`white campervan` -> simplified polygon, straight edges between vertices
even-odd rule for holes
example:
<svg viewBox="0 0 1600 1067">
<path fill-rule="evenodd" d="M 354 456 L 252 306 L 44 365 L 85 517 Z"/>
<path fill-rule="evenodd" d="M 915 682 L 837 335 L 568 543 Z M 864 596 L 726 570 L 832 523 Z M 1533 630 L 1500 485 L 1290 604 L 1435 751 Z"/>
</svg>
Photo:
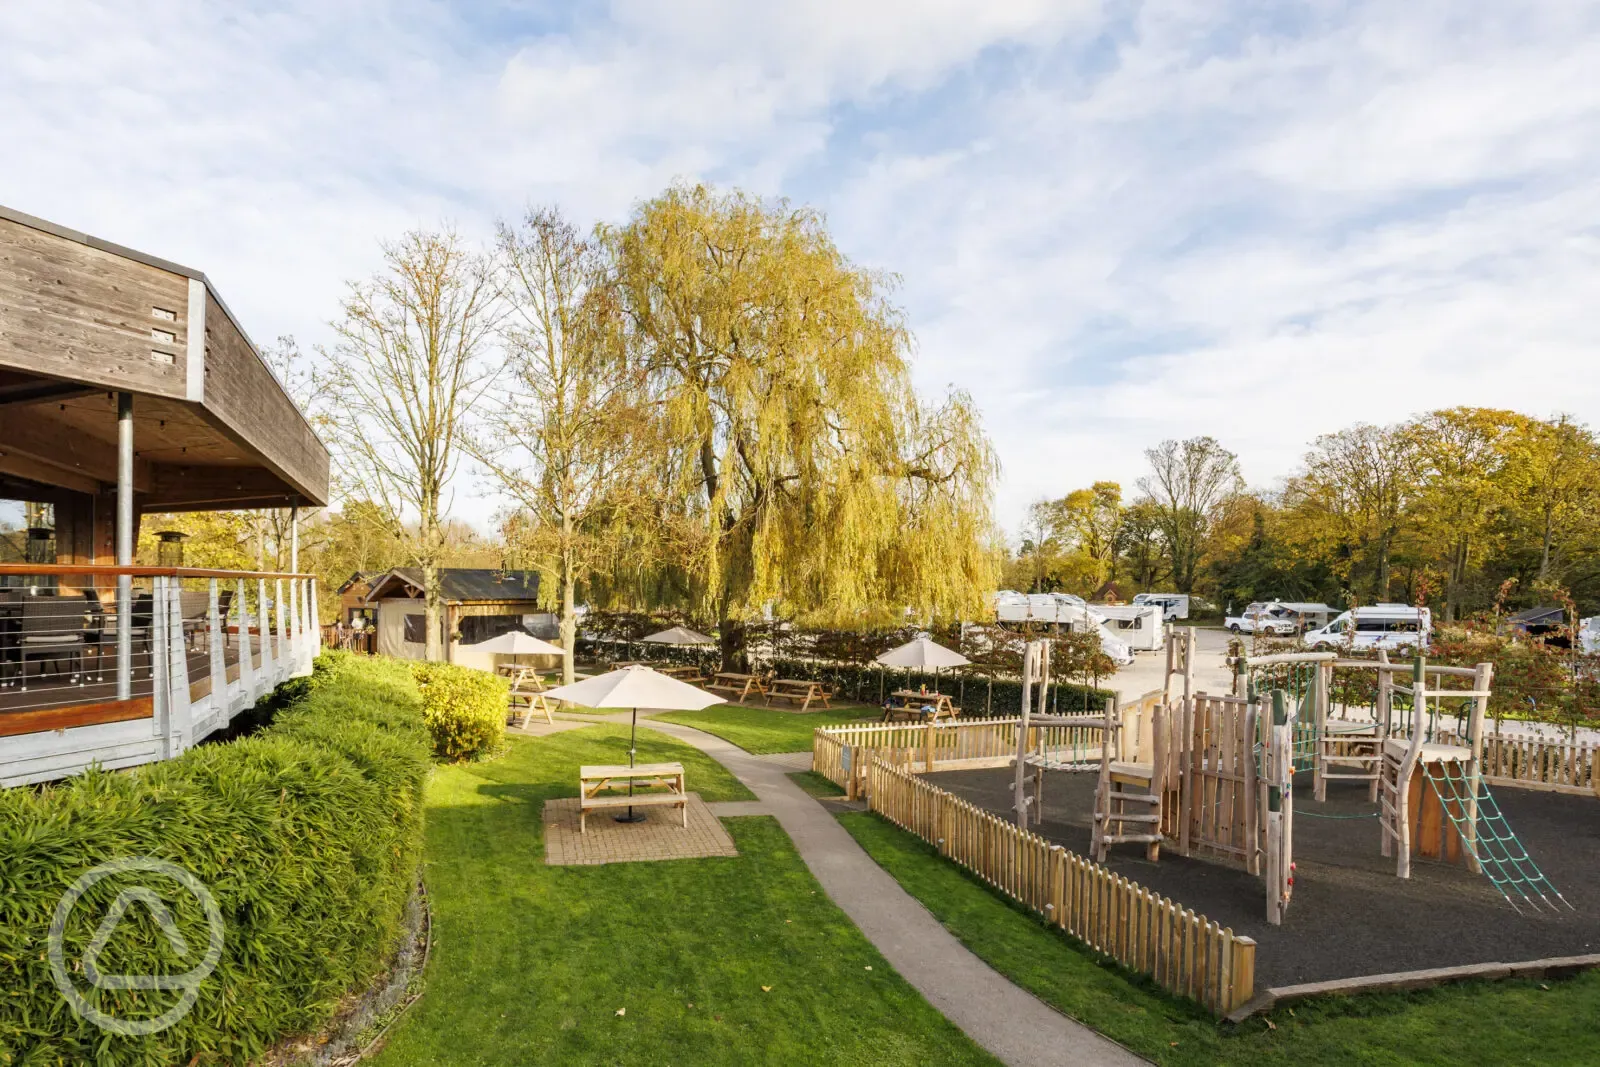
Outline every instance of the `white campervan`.
<svg viewBox="0 0 1600 1067">
<path fill-rule="evenodd" d="M 1187 594 L 1146 592 L 1136 594 L 1133 599 L 1134 605 L 1157 605 L 1163 608 L 1165 620 L 1188 619 L 1191 599 Z"/>
<path fill-rule="evenodd" d="M 1431 635 L 1431 613 L 1428 608 L 1392 603 L 1383 603 L 1343 612 L 1322 628 L 1306 632 L 1304 642 L 1310 648 L 1369 650 L 1427 645 Z"/>
</svg>

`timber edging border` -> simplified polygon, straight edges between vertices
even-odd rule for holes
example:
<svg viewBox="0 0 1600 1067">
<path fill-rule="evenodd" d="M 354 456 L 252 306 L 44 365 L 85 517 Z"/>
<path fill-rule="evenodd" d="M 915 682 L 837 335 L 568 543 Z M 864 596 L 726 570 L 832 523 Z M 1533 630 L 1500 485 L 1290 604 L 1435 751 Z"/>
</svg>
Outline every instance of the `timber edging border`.
<svg viewBox="0 0 1600 1067">
<path fill-rule="evenodd" d="M 1228 1022 L 1239 1023 L 1252 1016 L 1272 1009 L 1279 1004 L 1320 997 L 1423 989 L 1461 981 L 1521 978 L 1565 977 L 1590 969 L 1600 968 L 1600 953 L 1574 956 L 1545 958 L 1515 963 L 1494 962 L 1373 975 L 1269 988 L 1224 1017 Z"/>
</svg>

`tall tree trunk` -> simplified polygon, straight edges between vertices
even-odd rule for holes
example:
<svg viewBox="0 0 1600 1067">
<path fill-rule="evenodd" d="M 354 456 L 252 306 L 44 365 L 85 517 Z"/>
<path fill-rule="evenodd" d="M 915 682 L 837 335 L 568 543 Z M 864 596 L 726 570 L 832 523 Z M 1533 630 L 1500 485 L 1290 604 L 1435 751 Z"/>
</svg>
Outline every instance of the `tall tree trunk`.
<svg viewBox="0 0 1600 1067">
<path fill-rule="evenodd" d="M 1543 517 L 1543 529 L 1541 559 L 1537 577 L 1541 582 L 1547 577 L 1550 565 L 1553 536 L 1553 516 L 1551 510 L 1546 507 Z"/>
<path fill-rule="evenodd" d="M 1379 539 L 1377 553 L 1377 564 L 1375 580 L 1375 601 L 1380 602 L 1388 600 L 1390 579 L 1390 547 L 1395 528 L 1391 527 L 1384 530 Z"/>
<path fill-rule="evenodd" d="M 443 602 L 439 570 L 433 560 L 423 562 L 421 568 L 424 587 L 425 615 L 425 659 L 430 662 L 440 662 L 444 659 L 443 650 Z"/>
<path fill-rule="evenodd" d="M 563 546 L 560 563 L 561 605 L 560 614 L 560 641 L 563 649 L 562 664 L 562 685 L 573 684 L 575 676 L 574 665 L 576 630 L 575 607 L 575 572 L 571 547 L 572 523 L 570 515 L 563 514 Z"/>
<path fill-rule="evenodd" d="M 438 518 L 436 512 L 437 494 L 424 491 L 419 519 L 421 541 L 423 552 L 419 562 L 423 580 L 425 611 L 425 659 L 429 662 L 440 662 L 444 660 L 443 631 L 443 606 L 442 587 L 438 564 Z"/>
</svg>

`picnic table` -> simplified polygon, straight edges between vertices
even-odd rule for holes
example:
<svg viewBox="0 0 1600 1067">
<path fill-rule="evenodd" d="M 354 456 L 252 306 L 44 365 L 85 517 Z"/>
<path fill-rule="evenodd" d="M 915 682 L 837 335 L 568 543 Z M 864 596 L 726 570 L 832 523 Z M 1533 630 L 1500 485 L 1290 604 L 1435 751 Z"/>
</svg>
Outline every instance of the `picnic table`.
<svg viewBox="0 0 1600 1067">
<path fill-rule="evenodd" d="M 709 691 L 728 694 L 734 697 L 735 701 L 741 703 L 752 694 L 766 695 L 767 689 L 758 675 L 735 672 L 716 672 L 709 683 L 703 687 Z"/>
<path fill-rule="evenodd" d="M 684 769 L 681 762 L 629 765 L 588 765 L 580 767 L 580 833 L 586 832 L 586 816 L 589 811 L 610 807 L 641 806 L 676 806 L 682 811 L 682 826 L 687 827 L 687 798 Z M 661 787 L 666 791 L 601 796 L 602 792 L 642 785 L 649 787 Z"/>
<path fill-rule="evenodd" d="M 950 696 L 942 693 L 907 690 L 900 690 L 890 693 L 890 703 L 885 712 L 882 722 L 905 721 L 937 721 L 942 718 L 953 718 L 959 714 L 959 708 L 955 707 Z M 923 709 L 929 707 L 933 709 L 931 714 Z"/>
<path fill-rule="evenodd" d="M 550 706 L 544 695 L 544 686 L 535 667 L 519 667 L 510 673 L 511 685 L 508 695 L 508 716 L 516 726 L 524 726 L 535 712 L 543 713 L 548 724 L 554 725 Z"/>
<path fill-rule="evenodd" d="M 766 697 L 769 704 L 775 699 L 783 699 L 798 704 L 800 712 L 806 711 L 812 702 L 817 701 L 823 708 L 831 708 L 829 701 L 832 695 L 823 684 L 815 681 L 794 679 L 776 679 L 768 684 Z"/>
<path fill-rule="evenodd" d="M 672 677 L 690 684 L 697 684 L 705 680 L 698 667 L 691 664 L 669 664 L 656 668 L 659 673 Z"/>
</svg>

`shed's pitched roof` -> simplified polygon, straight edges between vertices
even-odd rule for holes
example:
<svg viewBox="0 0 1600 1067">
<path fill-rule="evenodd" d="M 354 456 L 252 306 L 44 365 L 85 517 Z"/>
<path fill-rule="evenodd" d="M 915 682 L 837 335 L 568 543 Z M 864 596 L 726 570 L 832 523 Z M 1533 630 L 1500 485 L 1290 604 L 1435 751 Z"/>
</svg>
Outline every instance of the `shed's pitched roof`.
<svg viewBox="0 0 1600 1067">
<path fill-rule="evenodd" d="M 1508 621 L 1515 623 L 1534 623 L 1552 620 L 1559 622 L 1563 621 L 1564 609 L 1561 605 L 1543 605 L 1525 609 L 1509 616 Z"/>
<path fill-rule="evenodd" d="M 532 601 L 538 598 L 539 580 L 538 572 L 503 571 L 489 568 L 440 568 L 441 593 L 446 601 L 452 603 L 495 601 Z M 375 579 L 367 600 L 375 600 L 409 590 L 420 596 L 424 586 L 420 568 L 394 568 L 382 577 Z"/>
</svg>

